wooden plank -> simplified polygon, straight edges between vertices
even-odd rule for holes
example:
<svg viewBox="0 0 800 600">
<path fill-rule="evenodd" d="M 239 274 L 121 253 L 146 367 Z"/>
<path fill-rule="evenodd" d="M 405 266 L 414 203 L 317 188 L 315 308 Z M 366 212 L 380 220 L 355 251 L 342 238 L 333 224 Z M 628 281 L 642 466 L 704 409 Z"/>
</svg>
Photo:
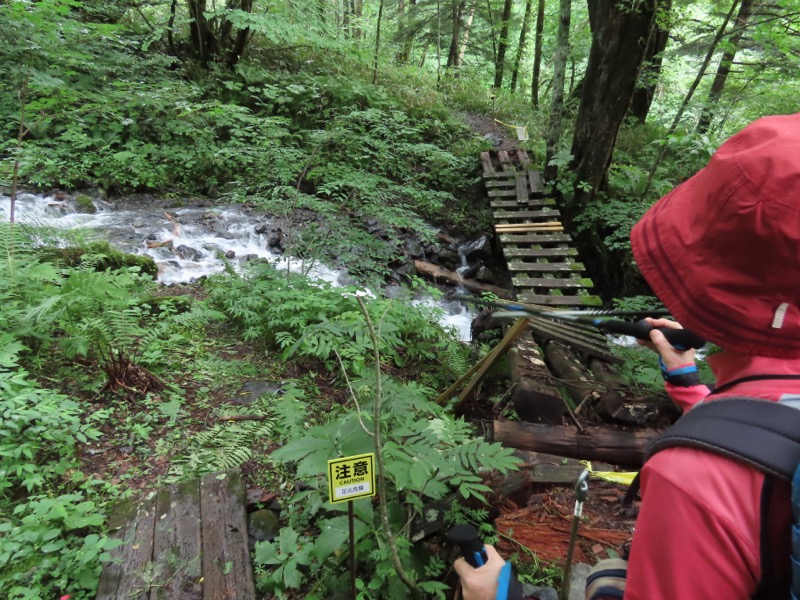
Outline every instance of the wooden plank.
<svg viewBox="0 0 800 600">
<path fill-rule="evenodd" d="M 514 261 L 507 264 L 510 271 L 519 272 L 576 272 L 585 270 L 583 263 L 527 263 Z"/>
<path fill-rule="evenodd" d="M 490 200 L 489 204 L 492 208 L 501 209 L 517 208 L 518 207 L 516 195 L 513 200 Z M 528 197 L 528 202 L 524 207 L 529 208 L 536 206 L 544 207 L 547 206 L 553 206 L 554 202 L 549 198 L 542 198 L 535 200 Z"/>
<path fill-rule="evenodd" d="M 508 244 L 536 244 L 559 243 L 565 243 L 573 241 L 569 234 L 550 233 L 542 233 L 538 234 L 534 233 L 503 233 L 499 238 L 501 243 Z"/>
<path fill-rule="evenodd" d="M 516 187 L 506 189 L 504 188 L 496 188 L 490 189 L 487 193 L 488 198 L 505 198 L 507 197 L 516 199 L 517 195 L 517 191 Z M 512 184 L 515 184 L 515 181 L 511 181 Z"/>
<path fill-rule="evenodd" d="M 570 325 L 559 323 L 548 319 L 530 318 L 530 328 L 536 336 L 559 341 L 581 350 L 589 355 L 614 364 L 620 364 L 624 361 L 609 351 L 606 338 L 597 332 L 587 332 Z"/>
<path fill-rule="evenodd" d="M 498 160 L 500 164 L 502 169 L 506 172 L 511 172 L 516 174 L 516 170 L 511 160 L 507 151 L 501 151 L 503 150 L 497 152 Z"/>
<path fill-rule="evenodd" d="M 500 342 L 492 349 L 487 358 L 481 365 L 459 395 L 458 401 L 453 408 L 457 407 L 462 401 L 471 396 L 477 386 L 483 379 L 491 367 L 496 361 L 508 348 L 520 334 L 524 331 L 528 324 L 526 318 L 522 318 L 516 320 L 512 326 L 506 333 Z"/>
<path fill-rule="evenodd" d="M 482 167 L 483 175 L 486 176 L 495 176 L 495 171 L 491 159 L 489 152 L 480 152 L 480 158 Z"/>
<path fill-rule="evenodd" d="M 146 600 L 149 596 L 151 569 L 150 564 L 152 559 L 154 526 L 155 504 L 153 499 L 140 506 L 129 509 L 124 519 L 124 523 L 119 531 L 112 537 L 123 540 L 122 544 L 109 553 L 113 561 L 103 566 L 96 596 L 97 600 Z"/>
<path fill-rule="evenodd" d="M 525 219 L 548 218 L 555 218 L 561 215 L 557 209 L 551 208 L 545 208 L 541 210 L 519 210 L 515 211 L 509 210 L 500 210 L 494 211 L 494 217 L 496 220 L 503 219 Z"/>
<path fill-rule="evenodd" d="M 536 198 L 544 197 L 545 193 L 544 186 L 541 178 L 541 174 L 537 171 L 533 170 L 527 170 L 530 192 L 531 197 Z"/>
<path fill-rule="evenodd" d="M 564 247 L 562 248 L 534 249 L 526 248 L 505 248 L 504 253 L 507 258 L 524 257 L 564 257 L 562 258 L 572 257 L 578 255 L 577 250 L 573 248 Z"/>
<path fill-rule="evenodd" d="M 524 172 L 518 172 L 516 178 L 516 192 L 517 202 L 523 205 L 527 205 L 528 200 L 528 196 L 526 182 L 526 178 Z"/>
<path fill-rule="evenodd" d="M 501 179 L 514 178 L 516 175 L 516 170 L 512 168 L 512 169 L 500 171 L 496 171 L 494 175 L 490 176 L 483 175 L 485 177 L 497 178 Z"/>
<path fill-rule="evenodd" d="M 512 285 L 515 287 L 526 287 L 531 288 L 535 287 L 556 288 L 589 288 L 593 287 L 592 279 L 575 277 L 576 278 L 542 278 L 520 277 L 512 277 Z"/>
<path fill-rule="evenodd" d="M 508 177 L 499 179 L 488 179 L 483 182 L 485 188 L 489 189 L 492 188 L 515 187 L 515 180 L 516 172 L 512 172 Z"/>
<path fill-rule="evenodd" d="M 602 306 L 602 300 L 598 296 L 590 295 L 573 296 L 555 295 L 544 295 L 521 293 L 519 296 L 521 300 L 546 306 L 564 306 L 587 307 L 595 307 Z"/>
<path fill-rule="evenodd" d="M 246 517 L 245 512 L 245 493 L 240 471 L 230 471 L 225 473 L 206 475 L 200 482 L 200 502 L 202 523 L 202 538 L 203 600 L 255 600 L 255 594 L 252 570 L 249 553 Z"/>
<path fill-rule="evenodd" d="M 563 232 L 564 230 L 563 225 L 556 225 L 540 223 L 541 224 L 520 224 L 518 227 L 498 225 L 495 226 L 495 231 L 500 234 L 507 233 L 522 233 L 545 232 Z"/>
<path fill-rule="evenodd" d="M 186 597 L 201 598 L 203 587 L 200 509 L 200 479 L 195 479 L 170 486 L 159 491 L 156 497 L 153 560 L 156 578 L 151 591 L 150 600 L 172 600 Z"/>
<path fill-rule="evenodd" d="M 513 199 L 511 200 L 491 200 L 490 203 L 491 208 L 496 209 L 512 209 L 518 207 L 517 199 Z M 544 207 L 553 205 L 551 200 L 549 203 L 547 199 L 543 199 L 535 200 L 529 199 L 525 205 L 527 208 L 536 207 Z"/>
<path fill-rule="evenodd" d="M 524 149 L 517 149 L 517 155 L 519 162 L 523 169 L 527 169 L 531 162 L 530 157 Z"/>
</svg>

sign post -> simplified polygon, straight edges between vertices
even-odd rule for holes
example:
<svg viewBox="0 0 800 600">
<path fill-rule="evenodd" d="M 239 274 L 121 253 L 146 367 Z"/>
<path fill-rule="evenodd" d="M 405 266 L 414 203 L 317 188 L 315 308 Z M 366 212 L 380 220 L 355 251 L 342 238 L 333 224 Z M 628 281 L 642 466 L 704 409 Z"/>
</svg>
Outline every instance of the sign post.
<svg viewBox="0 0 800 600">
<path fill-rule="evenodd" d="M 357 596 L 356 587 L 355 543 L 354 524 L 354 511 L 352 501 L 357 498 L 370 497 L 376 495 L 375 484 L 375 453 L 369 453 L 329 460 L 328 469 L 329 501 L 333 504 L 348 502 L 349 542 L 352 598 L 355 600 Z"/>
</svg>

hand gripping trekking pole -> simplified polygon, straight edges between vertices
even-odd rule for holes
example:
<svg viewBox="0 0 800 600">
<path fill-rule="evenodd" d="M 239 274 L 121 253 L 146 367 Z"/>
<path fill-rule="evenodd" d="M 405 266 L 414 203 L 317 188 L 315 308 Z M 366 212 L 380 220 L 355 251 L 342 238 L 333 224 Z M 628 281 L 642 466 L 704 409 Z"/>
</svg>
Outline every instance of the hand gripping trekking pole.
<svg viewBox="0 0 800 600">
<path fill-rule="evenodd" d="M 479 568 L 485 565 L 488 560 L 484 546 L 475 527 L 468 524 L 461 524 L 453 527 L 445 534 L 448 540 L 458 545 L 466 562 L 474 568 Z M 514 574 L 512 568 L 511 563 L 507 561 L 503 567 L 498 578 L 495 600 L 522 600 L 522 589 L 521 584 Z"/>
<path fill-rule="evenodd" d="M 588 496 L 588 481 L 590 474 L 589 470 L 584 470 L 580 475 L 577 481 L 575 488 L 576 499 L 572 526 L 563 578 L 561 594 L 561 600 L 566 600 L 569 596 L 571 570 L 573 554 L 577 536 L 577 532 L 583 508 L 583 504 Z"/>
</svg>

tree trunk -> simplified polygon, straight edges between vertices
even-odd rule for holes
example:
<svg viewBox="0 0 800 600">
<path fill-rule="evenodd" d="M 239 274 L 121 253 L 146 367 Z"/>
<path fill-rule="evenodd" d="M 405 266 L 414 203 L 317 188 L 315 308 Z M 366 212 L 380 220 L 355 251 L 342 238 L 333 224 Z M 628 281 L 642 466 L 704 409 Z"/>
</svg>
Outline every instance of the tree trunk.
<svg viewBox="0 0 800 600">
<path fill-rule="evenodd" d="M 562 124 L 563 99 L 567 58 L 570 50 L 569 34 L 571 15 L 571 0 L 560 0 L 559 23 L 554 60 L 550 117 L 546 139 L 546 154 L 545 165 L 543 174 L 545 179 L 549 181 L 555 180 L 558 173 L 558 167 L 550 164 L 551 159 L 557 153 L 561 136 Z"/>
<path fill-rule="evenodd" d="M 572 148 L 576 185 L 574 195 L 565 212 L 570 222 L 586 206 L 596 192 L 603 187 L 619 129 L 625 118 L 636 84 L 646 48 L 641 40 L 648 40 L 654 23 L 657 0 L 649 0 L 637 3 L 635 9 L 613 2 L 589 2 L 589 14 L 592 31 L 592 42 L 575 129 Z"/>
<path fill-rule="evenodd" d="M 463 60 L 467 49 L 469 37 L 477 5 L 477 0 L 473 0 L 467 20 L 464 29 L 464 33 L 457 59 L 456 66 L 459 67 L 463 64 Z"/>
<path fill-rule="evenodd" d="M 706 102 L 697 125 L 697 133 L 704 133 L 708 130 L 713 114 L 714 108 L 718 103 L 723 91 L 740 43 L 752 12 L 753 0 L 742 0 L 736 20 L 736 26 L 728 41 L 728 46 L 722 56 Z"/>
<path fill-rule="evenodd" d="M 660 0 L 655 25 L 648 42 L 639 79 L 630 104 L 628 115 L 634 118 L 640 123 L 644 124 L 655 94 L 657 83 L 661 73 L 662 61 L 662 54 L 666 46 L 669 36 L 669 29 L 661 26 L 661 23 L 668 23 L 672 0 Z"/>
<path fill-rule="evenodd" d="M 536 27 L 534 57 L 533 72 L 531 92 L 533 106 L 538 108 L 539 102 L 540 74 L 543 34 L 545 7 L 545 0 L 538 0 L 538 5 Z"/>
<path fill-rule="evenodd" d="M 353 31 L 355 39 L 361 39 L 362 35 L 361 20 L 363 12 L 363 0 L 353 0 L 353 19 L 355 23 L 354 31 Z"/>
<path fill-rule="evenodd" d="M 461 34 L 461 30 L 462 14 L 467 0 L 452 0 L 452 34 L 448 52 L 447 62 L 445 68 L 449 69 L 455 66 L 458 59 L 459 42 Z"/>
<path fill-rule="evenodd" d="M 517 52 L 514 63 L 512 73 L 511 90 L 513 94 L 516 90 L 519 69 L 526 41 L 529 25 L 530 17 L 532 6 L 532 0 L 526 0 L 525 12 L 521 29 L 520 34 Z"/>
<path fill-rule="evenodd" d="M 384 0 L 380 0 L 376 29 L 376 37 L 374 58 L 373 77 L 372 81 L 373 85 L 377 84 L 378 76 L 378 70 L 380 46 L 381 25 L 384 6 Z"/>
<path fill-rule="evenodd" d="M 190 17 L 189 23 L 192 53 L 195 59 L 207 67 L 210 62 L 215 60 L 223 63 L 229 68 L 233 68 L 238 62 L 245 50 L 250 38 L 250 28 L 234 29 L 234 24 L 223 15 L 208 19 L 205 14 L 207 6 L 206 0 L 187 0 L 187 5 Z M 252 0 L 235 0 L 228 3 L 228 8 L 241 10 L 247 12 L 252 12 Z"/>
<path fill-rule="evenodd" d="M 504 72 L 505 56 L 508 44 L 508 38 L 513 0 L 505 0 L 504 4 L 501 27 L 500 38 L 498 42 L 498 47 L 495 65 L 495 78 L 493 87 L 497 89 L 501 88 Z"/>
<path fill-rule="evenodd" d="M 646 450 L 660 433 L 652 430 L 632 431 L 621 431 L 608 427 L 590 428 L 582 435 L 573 427 L 494 420 L 493 425 L 493 441 L 512 448 L 587 460 L 599 460 L 615 464 L 640 465 Z"/>
<path fill-rule="evenodd" d="M 682 116 L 699 84 L 704 76 L 709 63 L 719 43 L 723 37 L 728 24 L 738 4 L 739 0 L 733 0 L 731 7 L 718 31 L 707 52 L 704 60 L 693 83 L 687 93 L 675 116 L 670 128 L 665 136 L 666 139 L 673 134 L 681 120 Z M 649 192 L 654 177 L 658 167 L 663 159 L 667 149 L 667 145 L 663 144 L 656 159 L 649 172 L 648 178 L 641 196 L 644 200 Z"/>
</svg>

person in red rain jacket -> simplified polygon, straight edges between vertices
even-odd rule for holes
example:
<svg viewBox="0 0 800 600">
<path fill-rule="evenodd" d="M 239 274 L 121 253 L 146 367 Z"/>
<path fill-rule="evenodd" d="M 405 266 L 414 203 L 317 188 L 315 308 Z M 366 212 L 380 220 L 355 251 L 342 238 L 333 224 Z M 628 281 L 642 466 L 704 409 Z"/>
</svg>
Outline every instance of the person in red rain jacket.
<svg viewBox="0 0 800 600">
<path fill-rule="evenodd" d="M 800 114 L 760 118 L 723 143 L 705 168 L 667 194 L 648 211 L 631 231 L 631 244 L 638 267 L 652 289 L 679 323 L 723 349 L 707 358 L 717 380 L 713 393 L 698 381 L 693 352 L 673 349 L 660 332 L 653 330 L 649 345 L 660 354 L 668 394 L 685 412 L 697 404 L 732 395 L 752 397 L 800 406 Z M 789 484 L 772 478 L 741 462 L 692 448 L 674 447 L 658 453 L 646 463 L 641 474 L 641 504 L 625 574 L 624 561 L 599 562 L 587 582 L 586 599 L 663 600 L 733 600 L 790 598 L 790 523 Z M 470 572 L 470 584 L 483 595 L 465 596 L 465 600 L 489 600 Z M 650 321 L 655 327 L 681 327 L 677 322 L 661 319 Z M 487 571 L 482 575 L 492 581 L 497 575 Z"/>
</svg>

